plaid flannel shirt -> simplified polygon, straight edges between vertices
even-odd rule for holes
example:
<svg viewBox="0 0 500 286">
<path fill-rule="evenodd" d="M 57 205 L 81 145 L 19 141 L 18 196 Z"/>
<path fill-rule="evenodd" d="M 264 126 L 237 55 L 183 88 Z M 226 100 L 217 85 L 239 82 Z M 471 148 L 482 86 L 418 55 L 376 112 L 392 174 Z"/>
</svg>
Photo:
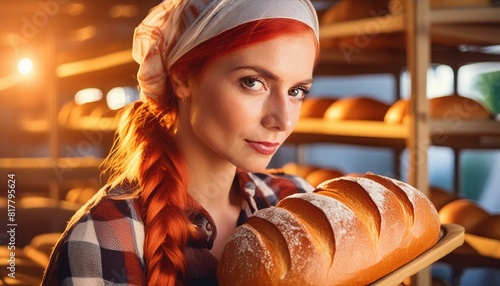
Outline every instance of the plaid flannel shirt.
<svg viewBox="0 0 500 286">
<path fill-rule="evenodd" d="M 142 211 L 138 199 L 116 199 L 111 196 L 118 194 L 123 194 L 126 190 L 120 187 L 114 189 L 104 188 L 90 201 L 75 214 L 53 251 L 49 265 L 41 285 L 145 285 L 145 263 L 143 254 L 144 240 L 144 225 L 141 217 Z M 257 210 L 275 205 L 279 200 L 291 194 L 312 191 L 313 187 L 304 180 L 296 176 L 280 173 L 252 173 L 238 172 L 239 185 L 245 199 L 238 220 L 238 225 L 243 224 L 251 214 Z M 218 263 L 216 258 L 209 253 L 216 235 L 215 225 L 209 214 L 200 205 L 196 204 L 189 216 L 192 222 L 197 226 L 201 238 L 197 240 L 189 239 L 185 254 L 187 262 L 189 285 L 217 285 L 216 271 Z"/>
</svg>

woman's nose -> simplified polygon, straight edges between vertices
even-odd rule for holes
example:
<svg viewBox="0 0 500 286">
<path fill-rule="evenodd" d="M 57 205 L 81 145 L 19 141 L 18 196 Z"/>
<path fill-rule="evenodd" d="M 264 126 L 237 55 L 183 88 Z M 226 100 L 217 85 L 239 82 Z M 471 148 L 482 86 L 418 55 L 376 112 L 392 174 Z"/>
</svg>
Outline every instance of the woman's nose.
<svg viewBox="0 0 500 286">
<path fill-rule="evenodd" d="M 264 116 L 262 122 L 263 126 L 267 128 L 272 129 L 279 131 L 284 131 L 291 128 L 292 124 L 291 103 L 288 96 L 287 92 L 277 92 L 270 95 L 266 101 L 263 108 Z"/>
</svg>

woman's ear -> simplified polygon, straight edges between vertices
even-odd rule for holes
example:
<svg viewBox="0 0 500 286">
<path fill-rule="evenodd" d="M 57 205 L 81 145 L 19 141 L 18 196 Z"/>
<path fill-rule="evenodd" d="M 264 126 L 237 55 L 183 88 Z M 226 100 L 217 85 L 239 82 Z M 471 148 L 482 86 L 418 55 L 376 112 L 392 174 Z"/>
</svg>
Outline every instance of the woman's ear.
<svg viewBox="0 0 500 286">
<path fill-rule="evenodd" d="M 188 77 L 186 72 L 175 72 L 171 74 L 171 76 L 172 86 L 175 93 L 180 99 L 184 100 L 188 98 L 190 96 L 189 83 Z"/>
</svg>

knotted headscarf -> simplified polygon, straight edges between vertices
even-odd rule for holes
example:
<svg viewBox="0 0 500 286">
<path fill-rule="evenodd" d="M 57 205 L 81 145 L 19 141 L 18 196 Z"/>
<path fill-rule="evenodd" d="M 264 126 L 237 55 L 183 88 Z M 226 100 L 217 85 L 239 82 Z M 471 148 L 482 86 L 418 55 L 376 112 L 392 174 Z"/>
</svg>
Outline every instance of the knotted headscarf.
<svg viewBox="0 0 500 286">
<path fill-rule="evenodd" d="M 152 9 L 148 15 L 135 30 L 133 46 L 133 59 L 140 64 L 137 78 L 143 100 L 147 97 L 155 101 L 166 92 L 166 81 L 170 67 L 181 57 L 199 44 L 223 32 L 242 24 L 256 20 L 272 18 L 280 18 L 293 19 L 305 23 L 315 32 L 317 39 L 319 30 L 317 14 L 313 6 L 309 0 L 166 0 Z"/>
</svg>

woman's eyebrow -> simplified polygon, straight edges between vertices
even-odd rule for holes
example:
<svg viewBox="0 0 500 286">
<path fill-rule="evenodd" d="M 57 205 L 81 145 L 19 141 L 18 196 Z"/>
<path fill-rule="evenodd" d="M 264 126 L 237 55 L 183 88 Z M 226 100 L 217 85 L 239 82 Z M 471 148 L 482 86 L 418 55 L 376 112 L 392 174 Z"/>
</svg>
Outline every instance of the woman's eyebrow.
<svg viewBox="0 0 500 286">
<path fill-rule="evenodd" d="M 246 70 L 244 69 L 252 70 L 272 80 L 278 81 L 280 78 L 276 75 L 268 70 L 258 66 L 239 66 L 233 69 L 236 71 L 239 70 Z M 305 80 L 298 83 L 296 84 L 299 85 L 305 85 L 312 84 L 313 80 L 314 79 L 310 78 Z"/>
</svg>

